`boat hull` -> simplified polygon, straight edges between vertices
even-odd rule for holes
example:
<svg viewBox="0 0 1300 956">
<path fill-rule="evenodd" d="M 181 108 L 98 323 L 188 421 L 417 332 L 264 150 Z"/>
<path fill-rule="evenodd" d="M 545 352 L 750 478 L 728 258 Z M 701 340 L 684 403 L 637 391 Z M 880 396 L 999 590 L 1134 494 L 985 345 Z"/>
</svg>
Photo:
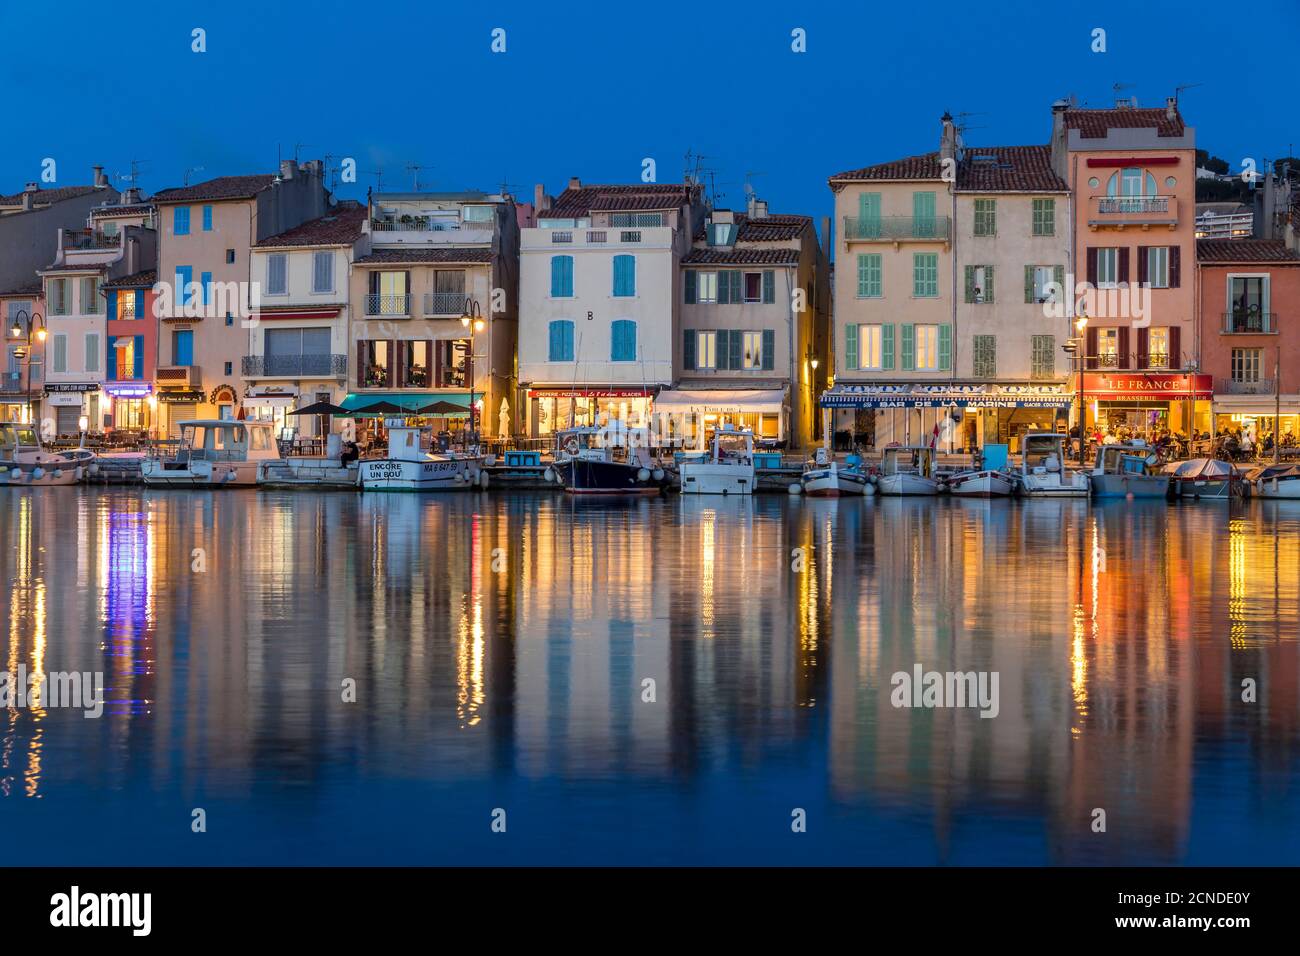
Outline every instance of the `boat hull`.
<svg viewBox="0 0 1300 956">
<path fill-rule="evenodd" d="M 753 467 L 705 462 L 699 463 L 683 462 L 679 467 L 681 490 L 682 494 L 748 495 L 753 493 L 755 482 L 755 471 Z"/>
<path fill-rule="evenodd" d="M 1233 477 L 1214 477 L 1203 479 L 1176 479 L 1176 496 L 1185 499 L 1218 499 L 1225 500 L 1241 496 L 1240 479 Z"/>
<path fill-rule="evenodd" d="M 891 496 L 933 496 L 939 494 L 939 484 L 937 480 L 916 474 L 906 473 L 898 473 L 889 475 L 880 475 L 877 480 L 877 492 L 882 495 Z"/>
<path fill-rule="evenodd" d="M 141 466 L 141 477 L 145 485 L 164 487 L 218 488 L 229 487 L 255 487 L 257 483 L 259 462 L 213 462 L 201 460 L 179 463 L 156 459 L 145 459 Z"/>
<path fill-rule="evenodd" d="M 564 490 L 568 493 L 586 495 L 652 495 L 660 493 L 667 478 L 654 479 L 653 470 L 634 464 L 579 458 L 571 458 L 555 464 L 554 469 Z M 643 470 L 647 475 L 641 477 Z"/>
<path fill-rule="evenodd" d="M 803 494 L 812 497 L 865 496 L 875 494 L 875 488 L 870 483 L 866 475 L 859 472 L 836 468 L 827 468 L 805 472 L 800 480 Z"/>
<path fill-rule="evenodd" d="M 1147 498 L 1158 499 L 1170 497 L 1170 476 L 1160 475 L 1146 475 L 1107 474 L 1092 476 L 1091 486 L 1094 497 L 1105 498 Z"/>
<path fill-rule="evenodd" d="M 1286 499 L 1293 499 L 1300 498 L 1300 476 L 1291 476 L 1287 477 L 1262 479 L 1255 482 L 1254 491 L 1257 496 L 1265 498 Z"/>
<path fill-rule="evenodd" d="M 1084 473 L 1072 472 L 1063 477 L 1058 473 L 1051 473 L 1040 475 L 1021 476 L 1018 483 L 1018 493 L 1024 497 L 1045 498 L 1076 497 L 1085 498 L 1090 495 L 1089 479 Z"/>
<path fill-rule="evenodd" d="M 997 472 L 987 471 L 955 475 L 949 481 L 948 487 L 951 493 L 963 497 L 978 497 L 989 498 L 1010 496 L 1014 490 L 1014 481 L 1011 476 Z"/>
<path fill-rule="evenodd" d="M 66 468 L 56 464 L 29 465 L 8 463 L 1 466 L 4 470 L 0 474 L 0 484 L 22 487 L 64 486 L 78 483 L 85 474 L 82 466 L 70 463 Z M 39 466 L 40 476 L 35 473 Z"/>
<path fill-rule="evenodd" d="M 439 492 L 468 490 L 479 486 L 481 473 L 478 461 L 471 458 L 442 458 L 421 460 L 374 459 L 360 462 L 358 479 L 363 490 L 371 491 Z"/>
</svg>

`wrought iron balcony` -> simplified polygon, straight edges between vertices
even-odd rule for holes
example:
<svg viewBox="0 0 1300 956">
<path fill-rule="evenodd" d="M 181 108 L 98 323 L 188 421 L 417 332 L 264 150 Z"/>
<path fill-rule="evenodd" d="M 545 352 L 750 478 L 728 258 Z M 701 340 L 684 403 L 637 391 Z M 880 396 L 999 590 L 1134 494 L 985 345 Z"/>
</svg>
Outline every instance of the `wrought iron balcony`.
<svg viewBox="0 0 1300 956">
<path fill-rule="evenodd" d="M 423 314 L 427 316 L 461 316 L 464 312 L 468 296 L 463 292 L 436 292 L 424 294 Z"/>
<path fill-rule="evenodd" d="M 1178 202 L 1175 196 L 1094 196 L 1089 198 L 1087 215 L 1090 228 L 1162 225 L 1173 227 L 1178 223 Z"/>
<path fill-rule="evenodd" d="M 946 216 L 914 217 L 907 216 L 888 216 L 875 218 L 844 217 L 844 238 L 850 242 L 902 242 L 909 241 L 948 242 L 951 234 L 950 218 Z"/>
<path fill-rule="evenodd" d="M 410 316 L 410 294 L 397 295 L 391 294 L 368 294 L 366 298 L 366 316 L 381 316 L 393 318 L 402 318 Z"/>
<path fill-rule="evenodd" d="M 1219 377 L 1215 379 L 1215 391 L 1224 394 L 1253 395 L 1274 395 L 1276 382 L 1272 379 L 1259 379 L 1252 381 L 1240 381 L 1235 379 Z"/>
<path fill-rule="evenodd" d="M 1259 311 L 1252 309 L 1238 309 L 1223 313 L 1224 324 L 1222 332 L 1234 334 L 1268 334 L 1276 331 L 1276 314 Z"/>
<path fill-rule="evenodd" d="M 264 355 L 244 356 L 241 361 L 241 374 L 246 377 L 345 377 L 347 372 L 347 356 L 343 354 L 300 354 L 271 356 Z"/>
</svg>

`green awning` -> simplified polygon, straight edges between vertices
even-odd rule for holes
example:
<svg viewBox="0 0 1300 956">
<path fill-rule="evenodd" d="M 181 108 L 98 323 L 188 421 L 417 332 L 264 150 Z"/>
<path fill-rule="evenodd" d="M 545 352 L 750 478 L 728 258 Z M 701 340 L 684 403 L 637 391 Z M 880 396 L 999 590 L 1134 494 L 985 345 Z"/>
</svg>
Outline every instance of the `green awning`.
<svg viewBox="0 0 1300 956">
<path fill-rule="evenodd" d="M 391 392 L 387 393 L 349 393 L 340 405 L 349 411 L 337 417 L 382 417 L 393 412 L 378 411 L 370 414 L 363 409 L 383 403 L 400 408 L 401 412 L 396 414 L 417 415 L 420 409 L 438 402 L 448 403 L 458 406 L 460 411 L 430 417 L 455 417 L 468 415 L 471 398 L 470 392 L 438 393 Z M 473 399 L 483 398 L 483 393 L 474 393 Z"/>
</svg>

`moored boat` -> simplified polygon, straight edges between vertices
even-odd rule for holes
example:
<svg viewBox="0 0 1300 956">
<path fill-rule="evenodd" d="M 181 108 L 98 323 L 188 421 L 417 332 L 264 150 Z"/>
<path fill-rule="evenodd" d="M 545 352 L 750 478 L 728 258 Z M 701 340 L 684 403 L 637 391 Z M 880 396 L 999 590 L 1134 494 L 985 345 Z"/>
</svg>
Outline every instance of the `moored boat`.
<svg viewBox="0 0 1300 956">
<path fill-rule="evenodd" d="M 1011 495 L 1015 489 L 1015 477 L 1007 470 L 1008 454 L 1008 445 L 991 443 L 985 445 L 974 467 L 965 471 L 958 472 L 947 479 L 947 487 L 952 494 L 965 497 L 1003 497 Z"/>
<path fill-rule="evenodd" d="M 1088 475 L 1084 472 L 1066 468 L 1064 451 L 1067 435 L 1051 432 L 1031 432 L 1024 435 L 1022 442 L 1020 468 L 1016 475 L 1018 493 L 1030 497 L 1088 497 L 1090 488 Z"/>
<path fill-rule="evenodd" d="M 710 454 L 682 459 L 679 467 L 681 490 L 682 494 L 753 494 L 755 482 L 755 467 L 753 449 L 753 433 L 747 429 L 733 429 L 728 425 L 715 431 Z"/>
<path fill-rule="evenodd" d="M 1270 464 L 1253 470 L 1245 474 L 1244 479 L 1252 494 L 1265 498 L 1300 498 L 1300 466 L 1293 464 Z"/>
<path fill-rule="evenodd" d="M 51 452 L 44 448 L 34 428 L 28 424 L 4 423 L 0 425 L 0 485 L 25 486 L 71 485 L 81 481 L 95 457 L 92 452 L 80 449 L 65 453 Z"/>
<path fill-rule="evenodd" d="M 803 494 L 814 497 L 867 496 L 874 494 L 876 489 L 870 482 L 870 477 L 861 465 L 861 459 L 857 456 L 851 456 L 843 465 L 824 455 L 819 454 L 818 458 L 808 463 L 800 478 L 800 489 Z"/>
<path fill-rule="evenodd" d="M 934 449 L 928 446 L 896 446 L 885 448 L 876 485 L 878 494 L 896 496 L 932 496 L 940 493 L 941 485 L 935 473 Z"/>
<path fill-rule="evenodd" d="M 174 455 L 145 457 L 141 465 L 141 475 L 145 485 L 187 487 L 248 487 L 257 485 L 260 465 L 281 457 L 274 435 L 274 426 L 269 423 L 228 420 L 195 420 L 180 423 L 181 441 Z"/>
<path fill-rule="evenodd" d="M 384 458 L 361 460 L 359 467 L 359 481 L 364 491 L 403 491 L 424 492 L 464 490 L 484 486 L 486 474 L 481 467 L 481 457 L 474 454 L 439 454 L 428 451 L 421 438 L 428 429 L 404 424 L 400 418 L 388 423 L 388 449 Z"/>
<path fill-rule="evenodd" d="M 584 446 L 578 440 L 574 429 L 561 434 L 566 457 L 559 459 L 551 466 L 555 478 L 568 493 L 587 495 L 659 494 L 667 484 L 668 474 L 650 456 L 648 449 L 648 430 L 644 428 L 628 428 L 620 422 L 612 421 L 604 429 L 582 429 L 588 441 Z"/>
<path fill-rule="evenodd" d="M 1198 458 L 1166 465 L 1163 472 L 1171 478 L 1171 486 L 1176 497 L 1195 499 L 1225 499 L 1244 496 L 1245 488 L 1240 471 L 1231 463 L 1216 459 Z"/>
<path fill-rule="evenodd" d="M 1153 449 L 1141 442 L 1101 445 L 1090 480 L 1092 492 L 1095 497 L 1167 498 L 1171 492 L 1171 476 L 1157 471 L 1158 458 Z"/>
</svg>

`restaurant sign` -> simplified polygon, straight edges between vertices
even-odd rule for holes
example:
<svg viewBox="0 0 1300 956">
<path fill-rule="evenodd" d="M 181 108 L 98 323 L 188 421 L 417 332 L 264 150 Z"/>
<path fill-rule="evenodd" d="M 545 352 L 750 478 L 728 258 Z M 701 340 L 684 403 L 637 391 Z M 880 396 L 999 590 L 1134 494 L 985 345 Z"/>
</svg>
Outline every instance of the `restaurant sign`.
<svg viewBox="0 0 1300 956">
<path fill-rule="evenodd" d="M 164 390 L 157 393 L 158 402 L 169 404 L 192 403 L 202 403 L 205 399 L 205 393 L 201 390 Z"/>
<path fill-rule="evenodd" d="M 645 388 L 615 389 L 537 389 L 529 391 L 529 398 L 642 398 L 649 398 L 654 396 L 656 390 L 653 386 Z"/>
<path fill-rule="evenodd" d="M 99 383 L 84 383 L 46 382 L 45 390 L 47 395 L 59 393 L 80 393 L 97 391 L 101 388 Z"/>
<path fill-rule="evenodd" d="M 1094 399 L 1106 401 L 1134 401 L 1209 400 L 1213 398 L 1213 379 L 1212 375 L 1174 373 L 1170 374 L 1133 372 L 1129 373 L 1119 372 L 1093 373 L 1084 373 L 1083 387 L 1086 399 Z"/>
<path fill-rule="evenodd" d="M 994 386 L 982 383 L 975 384 L 946 383 L 939 385 L 915 384 L 860 385 L 839 383 L 821 394 L 820 405 L 827 408 L 965 408 L 969 409 L 1026 408 L 1061 408 L 1071 404 L 1072 395 L 1056 386 Z"/>
</svg>

